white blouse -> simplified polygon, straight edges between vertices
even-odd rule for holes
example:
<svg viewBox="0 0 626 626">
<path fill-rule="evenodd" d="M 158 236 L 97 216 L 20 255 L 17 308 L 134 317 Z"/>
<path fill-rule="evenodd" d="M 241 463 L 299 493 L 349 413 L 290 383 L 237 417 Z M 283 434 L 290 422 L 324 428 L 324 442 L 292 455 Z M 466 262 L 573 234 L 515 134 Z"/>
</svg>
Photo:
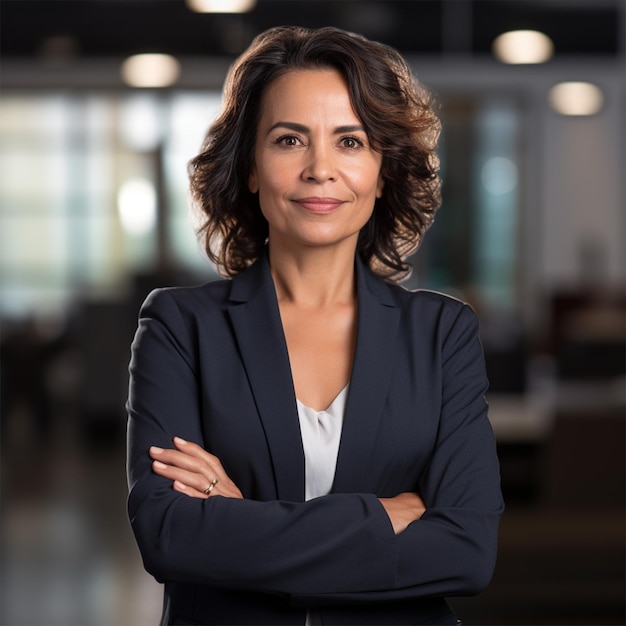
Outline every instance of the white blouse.
<svg viewBox="0 0 626 626">
<path fill-rule="evenodd" d="M 297 407 L 305 458 L 305 499 L 309 500 L 329 493 L 333 483 L 349 385 L 348 383 L 326 410 L 316 411 L 297 400 Z M 315 626 L 321 623 L 316 611 L 308 611 L 304 626 Z"/>
<path fill-rule="evenodd" d="M 333 482 L 349 384 L 348 383 L 326 410 L 316 411 L 297 400 L 297 407 L 305 458 L 305 500 L 329 494 Z"/>
</svg>

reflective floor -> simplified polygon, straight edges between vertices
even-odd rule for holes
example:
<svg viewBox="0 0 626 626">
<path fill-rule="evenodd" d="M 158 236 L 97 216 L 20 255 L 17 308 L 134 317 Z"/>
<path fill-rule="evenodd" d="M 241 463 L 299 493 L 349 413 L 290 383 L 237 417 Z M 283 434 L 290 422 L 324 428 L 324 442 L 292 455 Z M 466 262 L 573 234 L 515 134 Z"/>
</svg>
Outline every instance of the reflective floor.
<svg viewBox="0 0 626 626">
<path fill-rule="evenodd" d="M 161 587 L 144 571 L 128 525 L 125 509 L 126 486 L 124 460 L 124 447 L 119 434 L 106 433 L 103 445 L 84 445 L 73 428 L 60 429 L 46 445 L 34 446 L 24 418 L 22 432 L 13 431 L 6 437 L 3 455 L 2 524 L 2 548 L 0 621 L 5 626 L 140 626 L 158 623 L 161 607 Z"/>
</svg>

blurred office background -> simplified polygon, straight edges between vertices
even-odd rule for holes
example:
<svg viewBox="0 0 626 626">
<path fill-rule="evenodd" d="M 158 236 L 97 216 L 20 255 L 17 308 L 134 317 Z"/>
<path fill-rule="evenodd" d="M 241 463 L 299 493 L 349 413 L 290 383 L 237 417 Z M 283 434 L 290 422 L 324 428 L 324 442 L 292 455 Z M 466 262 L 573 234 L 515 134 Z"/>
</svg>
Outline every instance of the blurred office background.
<svg viewBox="0 0 626 626">
<path fill-rule="evenodd" d="M 146 625 L 158 622 L 162 590 L 143 570 L 126 521 L 124 458 L 126 371 L 138 307 L 152 287 L 215 280 L 215 272 L 199 250 L 188 217 L 186 162 L 194 155 L 220 103 L 221 85 L 229 65 L 258 32 L 276 24 L 337 25 L 399 48 L 441 103 L 444 204 L 414 261 L 415 270 L 407 285 L 446 291 L 470 301 L 479 313 L 490 379 L 491 417 L 498 441 L 507 511 L 502 522 L 500 559 L 491 588 L 477 598 L 452 600 L 465 624 L 624 624 L 624 462 L 626 353 L 625 62 L 626 9 L 624 0 L 342 0 L 256 0 L 241 13 L 200 12 L 186 0 L 2 0 L 0 7 L 0 299 L 2 471 L 0 623 L 10 626 Z M 133 79 L 131 54 L 165 54 L 165 76 L 144 69 Z M 530 42 L 510 50 L 500 34 L 532 30 Z"/>
</svg>

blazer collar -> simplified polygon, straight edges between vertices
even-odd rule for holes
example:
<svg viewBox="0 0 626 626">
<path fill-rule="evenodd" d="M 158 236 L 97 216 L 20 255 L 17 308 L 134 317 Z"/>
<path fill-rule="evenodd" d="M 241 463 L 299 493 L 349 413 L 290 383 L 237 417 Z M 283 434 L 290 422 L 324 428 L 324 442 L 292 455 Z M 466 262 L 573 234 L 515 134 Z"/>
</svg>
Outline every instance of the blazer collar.
<svg viewBox="0 0 626 626">
<path fill-rule="evenodd" d="M 297 413 L 297 407 L 288 354 L 274 284 L 271 276 L 267 254 L 263 254 L 250 268 L 232 280 L 229 311 L 239 348 L 270 449 L 278 498 L 293 501 L 302 501 L 304 497 L 304 456 Z M 372 273 L 357 256 L 356 265 L 357 274 L 358 314 L 357 344 L 339 451 L 333 492 L 359 491 L 359 485 L 366 485 L 368 462 L 380 422 L 392 372 L 392 366 L 400 313 L 389 285 Z"/>
</svg>

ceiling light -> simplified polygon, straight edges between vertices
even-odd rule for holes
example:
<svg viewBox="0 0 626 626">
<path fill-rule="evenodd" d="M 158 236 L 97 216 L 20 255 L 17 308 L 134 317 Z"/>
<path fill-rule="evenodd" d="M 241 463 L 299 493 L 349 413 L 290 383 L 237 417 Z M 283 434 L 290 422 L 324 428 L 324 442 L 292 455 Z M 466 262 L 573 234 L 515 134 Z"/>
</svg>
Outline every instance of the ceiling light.
<svg viewBox="0 0 626 626">
<path fill-rule="evenodd" d="M 204 13 L 243 13 L 251 11 L 256 6 L 256 0 L 186 0 L 187 7 L 195 12 Z"/>
<path fill-rule="evenodd" d="M 180 73 L 180 65 L 176 58 L 172 56 L 164 54 L 139 54 L 127 58 L 123 63 L 121 69 L 122 78 L 126 84 L 132 87 L 149 88 L 158 88 L 172 86 L 177 80 Z"/>
<path fill-rule="evenodd" d="M 547 61 L 552 57 L 554 50 L 554 46 L 552 40 L 546 35 L 540 32 L 531 30 L 520 30 L 503 33 L 493 41 L 493 52 L 497 59 L 504 63 L 513 64 L 532 64 L 543 63 Z"/>
<path fill-rule="evenodd" d="M 604 97 L 600 88 L 593 84 L 585 82 L 564 82 L 556 85 L 551 88 L 548 95 L 549 102 L 554 110 L 562 115 L 577 116 L 581 116 L 592 115 L 600 111 L 604 102 Z"/>
</svg>

